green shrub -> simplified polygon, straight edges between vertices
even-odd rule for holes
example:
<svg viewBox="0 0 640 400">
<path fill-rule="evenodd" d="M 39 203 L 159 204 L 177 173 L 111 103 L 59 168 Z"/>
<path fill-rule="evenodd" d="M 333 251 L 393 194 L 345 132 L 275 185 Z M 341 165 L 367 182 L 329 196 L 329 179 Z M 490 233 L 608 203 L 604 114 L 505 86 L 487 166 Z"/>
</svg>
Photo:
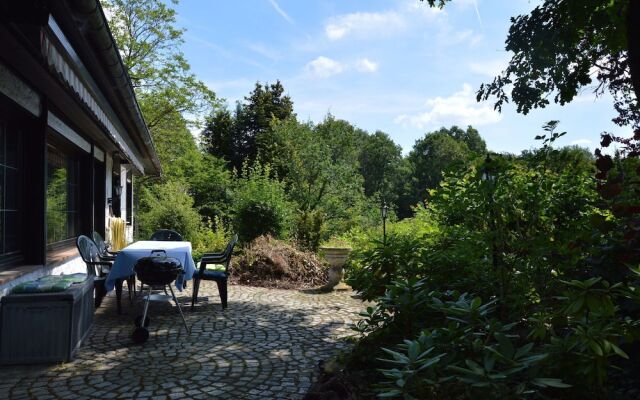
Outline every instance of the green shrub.
<svg viewBox="0 0 640 400">
<path fill-rule="evenodd" d="M 199 259 L 204 252 L 222 252 L 226 247 L 233 234 L 232 230 L 224 224 L 220 217 L 214 217 L 214 221 L 205 221 L 200 228 L 195 238 L 192 242 L 193 255 L 194 259 Z"/>
<path fill-rule="evenodd" d="M 185 184 L 174 181 L 169 181 L 164 183 L 141 187 L 139 209 L 137 214 L 138 226 L 138 238 L 147 239 L 158 229 L 172 229 L 181 234 L 185 240 L 193 240 L 197 238 L 201 225 L 201 217 L 193 207 L 193 199 L 188 193 L 188 189 Z"/>
<path fill-rule="evenodd" d="M 287 238 L 293 212 L 293 206 L 287 198 L 284 188 L 284 184 L 271 176 L 271 170 L 268 165 L 264 166 L 257 164 L 250 168 L 245 166 L 241 176 L 239 177 L 233 200 L 234 212 L 234 221 L 237 232 L 241 240 L 247 243 L 256 238 L 263 235 L 271 235 L 277 238 Z"/>
<path fill-rule="evenodd" d="M 375 241 L 373 247 L 367 249 L 354 255 L 353 261 L 351 261 L 347 269 L 349 270 L 347 281 L 360 295 L 364 300 L 373 300 L 384 294 L 387 287 L 395 280 L 409 280 L 420 277 L 423 272 L 422 243 L 419 239 L 408 236 L 389 235 L 385 244 L 381 241 Z"/>
<path fill-rule="evenodd" d="M 296 217 L 293 230 L 293 237 L 296 243 L 301 249 L 314 252 L 317 251 L 325 231 L 324 220 L 324 216 L 322 212 L 317 210 L 312 211 L 300 211 Z"/>
<path fill-rule="evenodd" d="M 348 266 L 348 281 L 366 300 L 375 300 L 356 327 L 362 338 L 347 360 L 349 368 L 367 370 L 365 382 L 383 382 L 377 386 L 379 397 L 443 399 L 510 398 L 578 398 L 593 399 L 612 398 L 608 381 L 615 370 L 617 380 L 635 379 L 627 367 L 636 363 L 634 347 L 640 338 L 638 279 L 633 272 L 638 252 L 624 250 L 637 244 L 638 232 L 629 232 L 628 226 L 637 227 L 637 196 L 630 196 L 628 202 L 608 212 L 606 203 L 599 199 L 590 169 L 550 167 L 549 159 L 555 152 L 547 144 L 536 156 L 523 161 L 509 156 L 494 155 L 483 164 L 447 174 L 439 189 L 431 191 L 425 207 L 418 208 L 414 218 L 390 225 L 386 245 L 382 243 L 380 230 L 352 230 L 347 235 L 355 247 Z M 625 216 L 634 222 L 625 224 L 624 236 L 614 227 Z M 491 172 L 492 179 L 483 179 L 484 172 Z M 490 299 L 484 306 L 481 299 Z"/>
<path fill-rule="evenodd" d="M 407 340 L 391 349 L 383 348 L 386 357 L 379 359 L 386 365 L 380 371 L 384 378 L 378 388 L 381 397 L 390 398 L 401 397 L 406 399 L 483 398 L 509 399 L 542 398 L 551 391 L 571 387 L 560 379 L 547 377 L 544 362 L 548 357 L 543 348 L 532 341 L 522 341 L 517 332 L 517 323 L 502 323 L 494 316 L 496 300 L 483 304 L 481 298 L 455 292 L 440 293 L 434 292 L 427 294 L 417 291 L 412 303 L 421 307 L 429 318 L 429 328 L 424 330 L 413 340 Z M 408 301 L 386 299 L 387 304 L 392 300 L 395 308 Z M 398 311 L 391 309 L 393 315 Z"/>
</svg>

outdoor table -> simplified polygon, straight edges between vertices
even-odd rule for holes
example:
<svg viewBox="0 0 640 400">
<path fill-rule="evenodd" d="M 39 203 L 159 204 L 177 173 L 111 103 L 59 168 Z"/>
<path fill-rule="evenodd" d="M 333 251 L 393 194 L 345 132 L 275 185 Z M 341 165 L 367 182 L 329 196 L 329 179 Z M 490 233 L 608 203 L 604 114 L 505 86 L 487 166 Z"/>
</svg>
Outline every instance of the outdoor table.
<svg viewBox="0 0 640 400">
<path fill-rule="evenodd" d="M 191 243 L 187 241 L 138 241 L 119 251 L 111 269 L 105 280 L 105 287 L 106 291 L 111 291 L 114 287 L 117 279 L 125 279 L 134 273 L 134 267 L 137 261 L 143 257 L 150 256 L 152 250 L 165 250 L 168 257 L 173 257 L 180 261 L 184 269 L 184 275 L 179 275 L 175 282 L 176 288 L 182 292 L 184 280 L 191 280 L 196 269 L 191 252 Z"/>
</svg>

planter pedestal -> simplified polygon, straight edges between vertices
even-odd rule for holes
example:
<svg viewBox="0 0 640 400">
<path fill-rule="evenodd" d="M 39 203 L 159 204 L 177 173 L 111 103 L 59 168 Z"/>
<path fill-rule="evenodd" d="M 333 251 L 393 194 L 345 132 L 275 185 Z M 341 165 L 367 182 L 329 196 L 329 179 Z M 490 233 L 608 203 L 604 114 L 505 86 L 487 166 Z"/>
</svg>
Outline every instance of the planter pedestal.
<svg viewBox="0 0 640 400">
<path fill-rule="evenodd" d="M 351 287 L 342 281 L 343 275 L 343 267 L 351 251 L 351 248 L 343 248 L 321 247 L 320 249 L 329 264 L 328 277 L 328 282 L 321 289 L 326 291 L 337 290 L 351 290 Z"/>
</svg>

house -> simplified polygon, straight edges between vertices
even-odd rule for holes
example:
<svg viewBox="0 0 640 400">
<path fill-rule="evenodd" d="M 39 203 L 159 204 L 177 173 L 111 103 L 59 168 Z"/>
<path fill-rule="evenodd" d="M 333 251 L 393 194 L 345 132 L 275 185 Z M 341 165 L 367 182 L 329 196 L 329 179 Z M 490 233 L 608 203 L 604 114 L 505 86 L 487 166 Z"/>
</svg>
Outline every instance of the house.
<svg viewBox="0 0 640 400">
<path fill-rule="evenodd" d="M 128 236 L 132 236 L 133 212 L 133 178 L 144 174 L 159 175 L 161 171 L 154 145 L 136 100 L 132 86 L 98 0 L 0 0 L 0 297 L 18 283 L 44 274 L 81 271 L 86 270 L 75 247 L 75 238 L 81 234 L 89 235 L 95 230 L 105 236 L 109 218 L 120 217 L 126 219 Z"/>
</svg>

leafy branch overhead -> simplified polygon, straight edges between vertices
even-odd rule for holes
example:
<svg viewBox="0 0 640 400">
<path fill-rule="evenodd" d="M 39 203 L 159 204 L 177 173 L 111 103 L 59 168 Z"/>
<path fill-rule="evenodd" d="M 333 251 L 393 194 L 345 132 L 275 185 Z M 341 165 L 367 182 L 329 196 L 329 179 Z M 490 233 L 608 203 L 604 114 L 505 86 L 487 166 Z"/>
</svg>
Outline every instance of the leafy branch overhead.
<svg viewBox="0 0 640 400">
<path fill-rule="evenodd" d="M 196 116 L 188 123 L 197 123 L 199 118 L 209 113 L 211 109 L 219 105 L 214 93 L 190 71 L 190 66 L 180 49 L 183 42 L 183 29 L 176 28 L 176 11 L 164 2 L 159 0 L 100 0 L 109 21 L 111 31 L 120 51 L 122 60 L 126 67 L 148 126 L 152 129 L 178 114 L 183 117 Z M 172 0 L 171 4 L 176 5 L 178 0 Z"/>
<path fill-rule="evenodd" d="M 638 103 L 640 96 L 640 2 L 633 0 L 546 0 L 527 14 L 511 18 L 511 25 L 505 44 L 505 50 L 513 54 L 507 66 L 492 82 L 481 85 L 477 95 L 478 101 L 494 98 L 496 109 L 500 110 L 505 103 L 512 101 L 521 113 L 526 114 L 533 109 L 546 107 L 551 101 L 563 105 L 572 101 L 584 90 L 590 90 L 599 96 L 608 91 L 614 99 L 614 106 L 618 114 L 613 121 L 621 126 L 630 125 L 636 128 L 640 127 L 640 107 Z M 430 6 L 443 7 L 447 0 L 437 1 L 428 0 Z"/>
</svg>

